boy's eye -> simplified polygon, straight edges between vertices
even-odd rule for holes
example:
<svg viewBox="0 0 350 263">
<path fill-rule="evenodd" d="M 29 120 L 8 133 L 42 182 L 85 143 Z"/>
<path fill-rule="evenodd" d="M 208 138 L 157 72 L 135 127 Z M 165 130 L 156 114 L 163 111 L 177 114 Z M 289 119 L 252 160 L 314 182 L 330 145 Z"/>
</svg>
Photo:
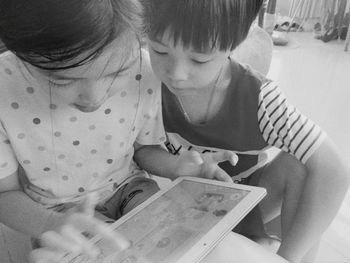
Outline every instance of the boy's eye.
<svg viewBox="0 0 350 263">
<path fill-rule="evenodd" d="M 161 55 L 166 55 L 169 53 L 160 51 L 154 49 L 153 47 L 152 49 L 156 54 Z"/>
<path fill-rule="evenodd" d="M 193 62 L 197 64 L 204 64 L 210 62 L 210 60 L 203 61 L 195 60 L 197 59 L 192 59 Z"/>
</svg>

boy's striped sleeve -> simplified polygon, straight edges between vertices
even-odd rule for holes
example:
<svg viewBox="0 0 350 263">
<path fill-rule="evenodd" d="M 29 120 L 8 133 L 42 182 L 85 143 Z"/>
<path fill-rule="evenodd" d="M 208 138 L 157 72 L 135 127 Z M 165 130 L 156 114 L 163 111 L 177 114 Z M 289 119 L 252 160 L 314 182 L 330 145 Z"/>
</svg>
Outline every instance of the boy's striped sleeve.
<svg viewBox="0 0 350 263">
<path fill-rule="evenodd" d="M 326 137 L 325 132 L 317 125 L 297 110 L 293 105 L 289 104 L 285 96 L 274 82 L 268 82 L 263 84 L 260 90 L 259 98 L 258 115 L 259 127 L 264 139 L 267 143 L 293 155 L 303 163 L 305 163 L 321 144 Z"/>
</svg>

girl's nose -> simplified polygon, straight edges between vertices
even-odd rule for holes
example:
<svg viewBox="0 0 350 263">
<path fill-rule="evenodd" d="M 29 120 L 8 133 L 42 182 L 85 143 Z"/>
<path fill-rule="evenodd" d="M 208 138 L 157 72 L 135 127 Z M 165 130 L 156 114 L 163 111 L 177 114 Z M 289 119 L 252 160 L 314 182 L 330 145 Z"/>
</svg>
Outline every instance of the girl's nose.
<svg viewBox="0 0 350 263">
<path fill-rule="evenodd" d="M 80 103 L 82 104 L 89 105 L 93 105 L 101 101 L 105 94 L 104 95 L 104 90 L 103 86 L 99 87 L 96 82 L 88 82 L 84 83 L 80 88 L 78 98 Z"/>
</svg>

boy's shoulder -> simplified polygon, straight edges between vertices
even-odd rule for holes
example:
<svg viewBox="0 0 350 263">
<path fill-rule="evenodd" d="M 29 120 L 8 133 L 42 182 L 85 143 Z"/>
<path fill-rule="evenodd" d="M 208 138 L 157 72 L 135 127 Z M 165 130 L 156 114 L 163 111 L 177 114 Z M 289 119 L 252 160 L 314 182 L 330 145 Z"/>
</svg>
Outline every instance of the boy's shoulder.
<svg viewBox="0 0 350 263">
<path fill-rule="evenodd" d="M 231 71 L 233 82 L 234 84 L 235 82 L 235 88 L 241 90 L 245 92 L 253 92 L 260 93 L 260 91 L 261 87 L 268 83 L 272 81 L 259 72 L 250 67 L 249 65 L 241 64 L 233 60 L 231 60 Z"/>
</svg>

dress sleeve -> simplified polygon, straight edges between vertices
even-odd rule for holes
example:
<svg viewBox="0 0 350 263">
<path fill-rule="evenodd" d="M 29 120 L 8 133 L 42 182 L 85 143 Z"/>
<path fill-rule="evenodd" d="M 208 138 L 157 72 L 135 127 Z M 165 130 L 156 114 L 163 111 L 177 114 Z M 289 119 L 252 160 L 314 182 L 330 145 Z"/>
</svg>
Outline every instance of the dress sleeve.
<svg viewBox="0 0 350 263">
<path fill-rule="evenodd" d="M 297 108 L 290 104 L 276 83 L 271 81 L 262 85 L 259 96 L 258 117 L 259 127 L 264 139 L 267 143 L 293 155 L 303 163 L 305 163 L 308 159 L 318 148 L 326 137 L 325 132 L 317 125 L 305 116 L 299 112 Z"/>
<path fill-rule="evenodd" d="M 18 168 L 18 163 L 13 150 L 11 146 L 11 144 L 6 132 L 1 122 L 0 123 L 0 179 L 2 179 L 10 175 L 15 172 Z"/>
</svg>

